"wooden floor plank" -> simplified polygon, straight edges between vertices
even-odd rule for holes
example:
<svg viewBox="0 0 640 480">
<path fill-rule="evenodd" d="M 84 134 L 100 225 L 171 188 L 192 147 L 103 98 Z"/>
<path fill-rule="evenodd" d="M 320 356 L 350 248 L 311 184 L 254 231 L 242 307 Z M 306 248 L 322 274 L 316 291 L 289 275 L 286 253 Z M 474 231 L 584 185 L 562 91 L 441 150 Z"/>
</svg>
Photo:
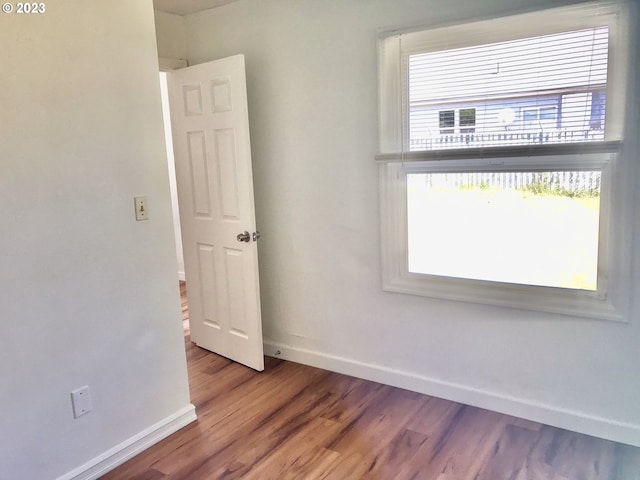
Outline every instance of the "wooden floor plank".
<svg viewBox="0 0 640 480">
<path fill-rule="evenodd" d="M 301 472 L 311 465 L 325 452 L 329 451 L 322 447 L 333 436 L 343 427 L 340 423 L 320 417 L 315 417 L 302 429 L 287 439 L 279 446 L 273 449 L 266 455 L 262 455 L 259 461 L 254 463 L 242 478 L 249 480 L 278 479 L 293 475 L 296 471 Z"/>
<path fill-rule="evenodd" d="M 259 373 L 199 348 L 189 341 L 188 308 L 182 283 L 183 322 L 191 395 L 199 419 L 104 476 L 103 480 L 198 480 L 202 479 L 291 480 L 640 480 L 640 448 L 631 447 L 452 402 L 273 358 L 266 358 L 264 372 Z"/>
<path fill-rule="evenodd" d="M 282 477 L 276 477 L 270 472 L 266 478 L 276 478 L 284 480 L 314 479 L 318 479 L 322 477 L 324 473 L 328 471 L 331 466 L 335 464 L 340 455 L 338 452 L 332 451 L 325 448 L 317 447 L 301 457 L 299 462 L 294 463 L 289 471 L 285 472 Z"/>
<path fill-rule="evenodd" d="M 537 433 L 531 430 L 513 425 L 507 424 L 495 445 L 490 457 L 481 470 L 475 480 L 515 479 L 519 475 L 532 448 L 535 443 Z"/>
<path fill-rule="evenodd" d="M 181 462 L 176 462 L 167 457 L 152 466 L 176 479 L 187 479 L 197 478 L 206 471 L 216 471 L 220 466 L 235 461 L 234 456 L 251 448 L 253 443 L 258 442 L 262 449 L 267 449 L 285 433 L 292 431 L 293 425 L 286 425 L 285 431 L 278 431 L 275 425 L 286 424 L 284 416 L 291 414 L 306 405 L 304 394 L 305 389 L 312 388 L 317 377 L 322 375 L 322 371 L 309 372 L 301 368 L 296 368 L 270 377 L 276 379 L 274 384 L 265 383 L 267 376 L 257 377 L 251 382 L 253 393 L 251 399 L 246 399 L 246 392 L 242 395 L 233 395 L 233 399 L 224 398 L 216 402 L 222 407 L 206 411 L 203 415 L 203 431 L 200 437 L 179 447 L 177 451 Z M 273 385 L 280 385 L 279 389 L 273 390 Z"/>
</svg>

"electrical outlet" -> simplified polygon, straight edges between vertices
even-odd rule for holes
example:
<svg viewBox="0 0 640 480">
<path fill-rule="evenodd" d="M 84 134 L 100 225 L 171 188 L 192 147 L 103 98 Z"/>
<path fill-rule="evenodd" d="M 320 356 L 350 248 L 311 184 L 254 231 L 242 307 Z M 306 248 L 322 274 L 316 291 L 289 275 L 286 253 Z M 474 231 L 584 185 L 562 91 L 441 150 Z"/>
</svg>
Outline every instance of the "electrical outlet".
<svg viewBox="0 0 640 480">
<path fill-rule="evenodd" d="M 135 212 L 136 220 L 139 221 L 148 220 L 148 215 L 147 196 L 139 196 L 134 198 L 135 208 Z"/>
<path fill-rule="evenodd" d="M 74 418 L 77 418 L 85 414 L 90 412 L 92 409 L 92 403 L 90 393 L 89 386 L 83 386 L 71 392 L 71 396 Z"/>
</svg>

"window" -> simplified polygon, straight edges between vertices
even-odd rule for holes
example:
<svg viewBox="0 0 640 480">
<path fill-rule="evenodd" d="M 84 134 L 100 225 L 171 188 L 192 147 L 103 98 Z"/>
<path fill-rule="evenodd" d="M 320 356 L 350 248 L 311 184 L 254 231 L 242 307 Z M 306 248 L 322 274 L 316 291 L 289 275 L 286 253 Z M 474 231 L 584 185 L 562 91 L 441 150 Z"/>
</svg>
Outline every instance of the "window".
<svg viewBox="0 0 640 480">
<path fill-rule="evenodd" d="M 536 109 L 523 109 L 523 121 L 525 128 L 531 127 L 536 125 L 538 121 L 538 110 Z"/>
<path fill-rule="evenodd" d="M 475 108 L 466 108 L 468 109 L 450 110 L 441 110 L 438 112 L 439 124 L 439 129 L 440 135 L 448 135 L 456 133 L 471 133 L 475 132 Z M 459 127 L 457 131 L 455 130 L 456 125 Z"/>
<path fill-rule="evenodd" d="M 555 123 L 557 116 L 557 108 L 555 107 L 548 107 L 544 108 L 540 108 L 540 119 L 544 121 L 545 121 L 549 120 L 554 122 Z"/>
<path fill-rule="evenodd" d="M 591 103 L 590 121 L 590 125 L 589 125 L 592 130 L 602 130 L 604 123 L 604 117 L 605 111 L 606 95 L 605 91 L 600 90 L 592 92 Z"/>
<path fill-rule="evenodd" d="M 440 134 L 450 134 L 454 133 L 455 119 L 455 110 L 445 110 L 439 112 L 439 122 Z"/>
<path fill-rule="evenodd" d="M 476 117 L 476 108 L 467 108 L 465 109 L 459 109 L 459 117 L 460 133 L 475 133 Z"/>
<path fill-rule="evenodd" d="M 602 2 L 572 6 L 450 27 L 383 33 L 380 38 L 380 154 L 383 287 L 390 291 L 606 319 L 624 320 L 628 301 L 624 279 L 629 252 L 620 229 L 623 207 L 617 188 L 625 183 L 619 155 L 624 125 L 625 79 L 628 54 L 624 47 L 628 29 L 625 3 Z"/>
<path fill-rule="evenodd" d="M 544 132 L 549 132 L 558 129 L 557 114 L 557 107 L 553 106 L 549 107 L 529 108 L 523 109 L 523 123 L 524 129 L 529 129 L 538 130 Z M 578 134 L 581 135 L 582 131 Z"/>
</svg>

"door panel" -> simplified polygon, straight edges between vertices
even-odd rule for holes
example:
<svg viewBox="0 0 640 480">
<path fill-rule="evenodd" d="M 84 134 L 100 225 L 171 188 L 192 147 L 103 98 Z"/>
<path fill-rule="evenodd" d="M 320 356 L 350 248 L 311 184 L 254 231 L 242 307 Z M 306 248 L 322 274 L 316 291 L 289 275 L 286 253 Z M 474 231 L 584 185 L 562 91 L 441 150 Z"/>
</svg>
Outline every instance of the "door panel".
<svg viewBox="0 0 640 480">
<path fill-rule="evenodd" d="M 257 246 L 251 235 L 249 242 L 238 241 L 237 235 L 246 231 L 251 233 L 256 231 L 253 193 L 244 57 L 240 55 L 175 71 L 169 75 L 171 113 L 187 287 L 190 316 L 191 339 L 198 345 L 258 370 L 264 369 L 259 290 Z"/>
</svg>

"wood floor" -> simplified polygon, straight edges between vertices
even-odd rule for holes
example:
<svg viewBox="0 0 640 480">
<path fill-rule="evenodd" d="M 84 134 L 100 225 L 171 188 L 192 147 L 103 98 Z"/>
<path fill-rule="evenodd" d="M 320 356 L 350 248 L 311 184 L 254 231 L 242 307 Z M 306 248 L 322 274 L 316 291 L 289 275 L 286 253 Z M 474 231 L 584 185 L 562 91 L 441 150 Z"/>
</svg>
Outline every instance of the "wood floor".
<svg viewBox="0 0 640 480">
<path fill-rule="evenodd" d="M 169 479 L 197 480 L 201 479 L 310 480 L 315 479 L 424 480 L 640 480 L 640 449 L 562 430 L 464 405 L 268 357 L 264 372 L 258 373 L 194 346 L 189 340 L 185 329 L 191 398 L 197 410 L 198 420 L 106 475 L 104 479 L 150 480 Z M 183 313 L 186 320 L 188 312 L 183 298 Z"/>
</svg>

